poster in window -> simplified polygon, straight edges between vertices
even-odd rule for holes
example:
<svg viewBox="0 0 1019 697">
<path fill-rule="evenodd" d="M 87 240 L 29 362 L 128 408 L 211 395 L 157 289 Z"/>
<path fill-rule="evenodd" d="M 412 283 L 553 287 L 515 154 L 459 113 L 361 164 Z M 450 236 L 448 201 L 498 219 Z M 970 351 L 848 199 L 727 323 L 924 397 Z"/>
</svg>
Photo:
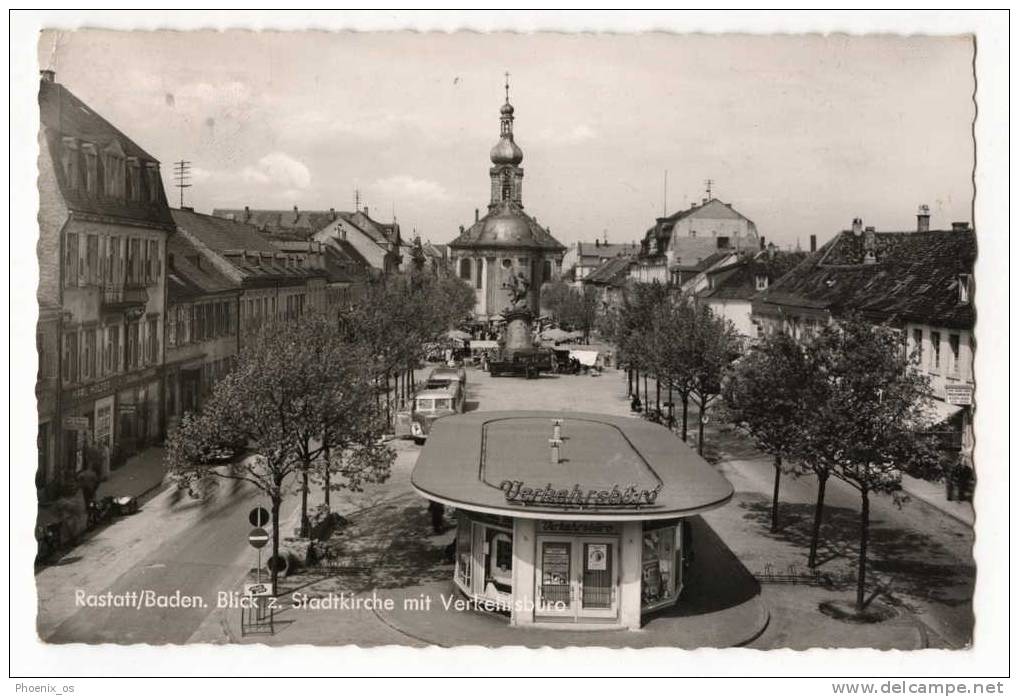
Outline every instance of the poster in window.
<svg viewBox="0 0 1019 697">
<path fill-rule="evenodd" d="M 587 569 L 590 571 L 603 571 L 607 570 L 608 544 L 589 544 L 587 547 Z"/>
<path fill-rule="evenodd" d="M 545 543 L 543 550 L 543 585 L 563 585 L 569 583 L 570 569 L 570 548 L 569 543 Z"/>
</svg>

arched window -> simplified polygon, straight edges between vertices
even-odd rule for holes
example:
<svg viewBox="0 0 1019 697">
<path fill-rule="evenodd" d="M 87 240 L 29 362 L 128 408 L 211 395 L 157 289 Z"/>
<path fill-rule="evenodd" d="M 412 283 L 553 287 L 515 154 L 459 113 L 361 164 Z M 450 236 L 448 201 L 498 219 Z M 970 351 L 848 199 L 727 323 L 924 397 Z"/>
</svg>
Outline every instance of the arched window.
<svg viewBox="0 0 1019 697">
<path fill-rule="evenodd" d="M 512 188 L 511 183 L 511 177 L 510 172 L 507 171 L 503 173 L 501 186 L 502 190 L 501 197 L 503 201 L 509 201 L 511 198 L 511 192 Z"/>
<path fill-rule="evenodd" d="M 460 275 L 461 279 L 469 281 L 472 279 L 471 259 L 467 258 L 462 258 L 460 264 Z"/>
</svg>

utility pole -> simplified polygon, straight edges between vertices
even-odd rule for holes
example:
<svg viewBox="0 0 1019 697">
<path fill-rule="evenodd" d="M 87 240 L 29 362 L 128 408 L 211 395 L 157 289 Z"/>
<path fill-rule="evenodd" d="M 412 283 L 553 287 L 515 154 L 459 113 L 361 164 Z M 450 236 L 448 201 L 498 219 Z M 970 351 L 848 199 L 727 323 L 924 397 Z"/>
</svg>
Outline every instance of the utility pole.
<svg viewBox="0 0 1019 697">
<path fill-rule="evenodd" d="M 713 179 L 709 178 L 705 180 L 707 199 L 710 201 L 712 197 L 712 186 L 714 183 Z"/>
<path fill-rule="evenodd" d="M 175 185 L 180 191 L 180 208 L 184 208 L 184 189 L 191 187 L 190 178 L 190 174 L 191 162 L 182 160 L 174 163 L 174 169 Z"/>
</svg>

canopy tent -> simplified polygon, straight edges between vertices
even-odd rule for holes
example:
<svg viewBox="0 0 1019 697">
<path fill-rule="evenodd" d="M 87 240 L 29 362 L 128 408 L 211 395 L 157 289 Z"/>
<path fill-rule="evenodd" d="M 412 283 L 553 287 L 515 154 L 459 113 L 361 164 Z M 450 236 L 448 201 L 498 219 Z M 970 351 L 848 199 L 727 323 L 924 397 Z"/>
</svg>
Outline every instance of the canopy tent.
<svg viewBox="0 0 1019 697">
<path fill-rule="evenodd" d="M 451 329 L 445 334 L 448 338 L 462 342 L 471 340 L 472 336 L 468 333 L 464 331 L 456 329 Z"/>
</svg>

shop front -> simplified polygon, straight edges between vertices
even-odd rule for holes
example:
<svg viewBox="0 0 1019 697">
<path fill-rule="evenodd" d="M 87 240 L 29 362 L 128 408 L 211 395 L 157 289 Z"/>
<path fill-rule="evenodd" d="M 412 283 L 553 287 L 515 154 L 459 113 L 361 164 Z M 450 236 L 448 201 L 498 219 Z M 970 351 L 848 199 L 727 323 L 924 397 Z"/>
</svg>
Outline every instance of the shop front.
<svg viewBox="0 0 1019 697">
<path fill-rule="evenodd" d="M 684 573 L 691 563 L 689 517 L 725 504 L 732 497 L 733 487 L 667 429 L 645 421 L 594 414 L 539 412 L 477 412 L 438 420 L 413 472 L 412 485 L 423 497 L 456 508 L 457 520 L 453 580 L 457 588 L 481 607 L 509 614 L 512 625 L 641 627 L 642 617 L 681 601 Z"/>
</svg>

